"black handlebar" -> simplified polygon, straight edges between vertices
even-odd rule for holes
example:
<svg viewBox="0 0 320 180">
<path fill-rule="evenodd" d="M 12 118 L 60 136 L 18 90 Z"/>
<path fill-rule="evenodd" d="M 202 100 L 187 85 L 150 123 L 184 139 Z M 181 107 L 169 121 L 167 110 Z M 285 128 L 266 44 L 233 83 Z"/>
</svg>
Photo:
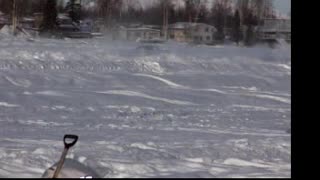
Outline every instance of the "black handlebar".
<svg viewBox="0 0 320 180">
<path fill-rule="evenodd" d="M 71 147 L 75 145 L 78 140 L 78 136 L 76 135 L 65 135 L 64 138 L 64 142 L 65 148 L 69 149 Z M 73 140 L 73 141 L 68 143 L 66 140 L 69 139 Z"/>
</svg>

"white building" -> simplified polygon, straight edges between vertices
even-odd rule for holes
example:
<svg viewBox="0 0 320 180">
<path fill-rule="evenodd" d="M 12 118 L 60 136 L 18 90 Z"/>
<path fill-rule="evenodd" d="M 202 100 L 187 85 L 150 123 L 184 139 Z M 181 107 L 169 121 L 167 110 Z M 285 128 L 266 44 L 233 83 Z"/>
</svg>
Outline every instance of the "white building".
<svg viewBox="0 0 320 180">
<path fill-rule="evenodd" d="M 215 27 L 204 23 L 198 23 L 180 22 L 176 22 L 178 23 L 171 24 L 168 29 L 169 39 L 174 40 L 180 42 L 199 43 L 202 44 L 210 44 L 214 42 L 214 37 L 217 30 Z"/>
<path fill-rule="evenodd" d="M 161 34 L 160 30 L 156 29 L 149 28 L 145 27 L 141 26 L 143 27 L 132 27 L 128 28 L 124 27 L 120 27 L 119 32 L 119 38 L 121 39 L 134 41 L 141 40 L 150 40 L 161 39 Z"/>
<path fill-rule="evenodd" d="M 265 19 L 262 26 L 258 27 L 258 38 L 261 40 L 267 40 L 284 39 L 287 41 L 291 41 L 291 19 Z"/>
</svg>

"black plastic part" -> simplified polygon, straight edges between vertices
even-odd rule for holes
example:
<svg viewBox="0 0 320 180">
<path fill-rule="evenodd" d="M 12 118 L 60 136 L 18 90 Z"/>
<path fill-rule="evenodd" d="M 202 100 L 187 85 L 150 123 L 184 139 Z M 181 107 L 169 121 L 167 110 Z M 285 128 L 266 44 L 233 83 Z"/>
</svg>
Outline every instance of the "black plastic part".
<svg viewBox="0 0 320 180">
<path fill-rule="evenodd" d="M 65 148 L 69 149 L 71 147 L 75 145 L 78 140 L 78 136 L 76 135 L 65 135 L 64 138 L 64 142 Z M 67 139 L 72 139 L 73 141 L 69 143 L 66 142 Z"/>
</svg>

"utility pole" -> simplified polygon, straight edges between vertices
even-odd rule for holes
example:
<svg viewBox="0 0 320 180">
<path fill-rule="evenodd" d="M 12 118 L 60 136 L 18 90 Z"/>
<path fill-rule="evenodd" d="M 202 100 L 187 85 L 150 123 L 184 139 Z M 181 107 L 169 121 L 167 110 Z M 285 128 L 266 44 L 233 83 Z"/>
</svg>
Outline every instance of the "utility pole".
<svg viewBox="0 0 320 180">
<path fill-rule="evenodd" d="M 81 8 L 82 10 L 82 0 L 80 0 L 79 5 L 80 3 L 80 8 L 79 17 L 81 20 L 82 13 Z"/>
<path fill-rule="evenodd" d="M 168 26 L 168 16 L 169 18 L 168 13 L 169 15 L 168 8 L 168 1 L 166 1 L 168 0 L 164 1 L 163 8 L 163 35 L 166 41 L 167 38 Z"/>
<path fill-rule="evenodd" d="M 13 35 L 16 35 L 17 21 L 17 14 L 16 10 L 17 6 L 16 4 L 16 0 L 13 0 L 13 4 L 12 15 L 12 31 Z"/>
</svg>

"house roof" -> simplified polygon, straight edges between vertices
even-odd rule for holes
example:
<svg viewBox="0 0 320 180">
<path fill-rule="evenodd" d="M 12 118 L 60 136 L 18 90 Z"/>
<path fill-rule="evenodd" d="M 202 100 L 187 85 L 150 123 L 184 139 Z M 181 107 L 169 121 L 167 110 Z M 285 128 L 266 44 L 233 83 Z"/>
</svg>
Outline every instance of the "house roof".
<svg viewBox="0 0 320 180">
<path fill-rule="evenodd" d="M 261 32 L 290 32 L 291 30 L 291 22 L 290 20 L 280 19 L 265 19 L 264 22 L 264 24 L 259 28 Z"/>
<path fill-rule="evenodd" d="M 156 29 L 154 29 L 146 27 L 142 27 L 128 28 L 122 26 L 119 28 L 129 31 L 155 31 L 160 32 L 160 30 Z"/>
<path fill-rule="evenodd" d="M 143 27 L 154 29 L 161 29 L 161 26 L 159 25 L 143 25 Z"/>
<path fill-rule="evenodd" d="M 265 18 L 262 20 L 280 20 L 291 21 L 291 19 L 289 18 L 283 17 L 280 17 L 276 18 Z"/>
<path fill-rule="evenodd" d="M 282 33 L 289 33 L 292 31 L 289 29 L 260 29 L 260 33 L 261 32 L 269 33 L 267 32 L 272 33 L 273 31 L 273 33 L 277 32 Z"/>
<path fill-rule="evenodd" d="M 59 13 L 57 17 L 57 18 L 62 19 L 71 19 L 68 14 L 64 13 Z"/>
<path fill-rule="evenodd" d="M 177 22 L 172 24 L 171 25 L 170 23 L 169 28 L 174 29 L 186 29 L 191 27 L 200 26 L 198 25 L 206 26 L 210 26 L 215 27 L 213 26 L 208 24 L 202 23 L 198 23 L 182 22 Z"/>
<path fill-rule="evenodd" d="M 21 19 L 20 22 L 33 22 L 36 20 L 34 18 L 30 17 L 25 17 Z"/>
<path fill-rule="evenodd" d="M 170 23 L 169 28 L 176 29 L 185 29 L 189 27 L 191 23 L 187 22 L 176 22 L 178 23 L 171 24 Z"/>
</svg>

